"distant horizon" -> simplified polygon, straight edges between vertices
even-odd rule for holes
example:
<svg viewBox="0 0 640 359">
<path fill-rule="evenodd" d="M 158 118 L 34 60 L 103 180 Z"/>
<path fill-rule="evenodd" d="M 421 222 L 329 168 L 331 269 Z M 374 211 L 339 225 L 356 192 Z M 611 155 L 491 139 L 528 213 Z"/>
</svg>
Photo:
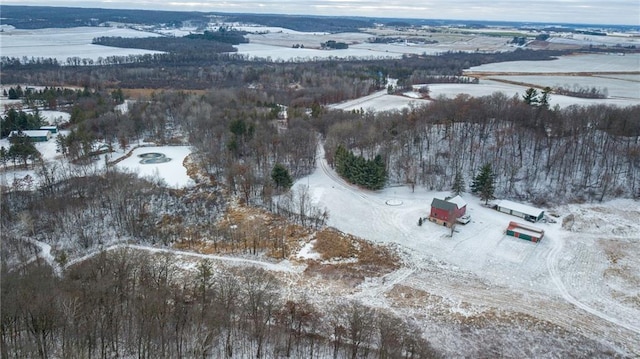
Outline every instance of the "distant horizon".
<svg viewBox="0 0 640 359">
<path fill-rule="evenodd" d="M 429 21 L 459 21 L 470 22 L 474 21 L 516 23 L 557 24 L 640 27 L 640 5 L 637 0 L 618 0 L 606 2 L 590 0 L 547 0 L 517 4 L 508 0 L 496 0 L 492 1 L 476 0 L 453 1 L 441 0 L 423 1 L 415 5 L 408 1 L 364 2 L 357 0 L 315 0 L 311 1 L 291 0 L 278 1 L 268 0 L 259 1 L 245 0 L 218 3 L 205 0 L 198 2 L 187 0 L 176 0 L 167 3 L 159 0 L 147 0 L 145 6 L 122 0 L 94 0 L 90 1 L 70 0 L 52 0 L 45 2 L 41 0 L 23 0 L 19 1 L 7 0 L 2 5 L 10 6 L 25 6 L 90 8 L 121 10 L 175 11 L 184 12 L 301 16 L 318 16 L 424 20 Z"/>
</svg>

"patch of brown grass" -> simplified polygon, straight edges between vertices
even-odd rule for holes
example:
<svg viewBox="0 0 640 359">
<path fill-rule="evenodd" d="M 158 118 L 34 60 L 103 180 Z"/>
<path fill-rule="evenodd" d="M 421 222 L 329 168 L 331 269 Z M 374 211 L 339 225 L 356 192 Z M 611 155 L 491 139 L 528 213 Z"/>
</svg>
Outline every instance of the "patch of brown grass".
<svg viewBox="0 0 640 359">
<path fill-rule="evenodd" d="M 327 263 L 309 260 L 306 275 L 317 275 L 328 280 L 337 280 L 352 288 L 363 281 L 365 277 L 375 277 L 384 275 L 400 267 L 400 258 L 388 247 L 378 245 L 338 231 L 334 229 L 325 229 L 315 232 L 311 229 L 290 223 L 283 218 L 261 209 L 235 204 L 229 206 L 223 218 L 217 224 L 208 224 L 207 228 L 185 229 L 183 240 L 174 244 L 174 248 L 208 254 L 236 253 L 241 254 L 263 255 L 271 258 L 297 260 L 294 256 L 310 238 L 314 238 L 314 248 L 320 255 L 323 261 L 331 261 Z M 202 238 L 202 233 L 216 233 L 215 238 Z"/>
<path fill-rule="evenodd" d="M 330 229 L 326 229 L 317 233 L 314 248 L 317 253 L 319 253 L 323 260 L 338 260 L 351 258 L 355 258 L 357 254 L 356 243 L 355 237 Z"/>
<path fill-rule="evenodd" d="M 399 257 L 391 250 L 387 247 L 374 244 L 368 241 L 331 229 L 325 229 L 317 232 L 314 248 L 321 256 L 322 260 L 329 261 L 337 261 L 347 259 L 357 259 L 356 265 L 361 267 L 366 266 L 370 266 L 382 269 L 392 270 L 399 268 Z"/>
<path fill-rule="evenodd" d="M 322 261 L 309 261 L 305 274 L 313 276 L 318 276 L 328 280 L 340 281 L 349 286 L 354 287 L 362 282 L 367 277 L 379 277 L 399 268 L 399 257 L 387 247 L 376 245 L 372 243 L 333 229 L 325 229 L 316 233 L 314 247 L 315 251 L 320 254 Z"/>
<path fill-rule="evenodd" d="M 246 253 L 280 259 L 288 258 L 299 250 L 301 246 L 301 239 L 311 236 L 311 231 L 307 228 L 289 223 L 284 219 L 264 210 L 240 205 L 230 205 L 222 219 L 214 225 L 215 231 L 221 238 L 204 238 L 176 243 L 174 248 L 186 249 L 208 254 L 225 253 Z"/>
<path fill-rule="evenodd" d="M 397 254 L 393 252 L 390 248 L 373 244 L 370 242 L 358 239 L 360 249 L 358 256 L 360 265 L 371 266 L 388 269 L 389 271 L 399 268 L 400 259 Z"/>
</svg>

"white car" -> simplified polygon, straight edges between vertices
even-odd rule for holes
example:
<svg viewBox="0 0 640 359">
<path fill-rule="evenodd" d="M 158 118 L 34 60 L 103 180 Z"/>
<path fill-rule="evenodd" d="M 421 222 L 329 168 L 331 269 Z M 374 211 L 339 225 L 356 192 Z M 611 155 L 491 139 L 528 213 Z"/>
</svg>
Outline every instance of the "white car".
<svg viewBox="0 0 640 359">
<path fill-rule="evenodd" d="M 462 224 L 466 224 L 470 222 L 471 218 L 470 215 L 464 215 L 456 219 L 457 222 Z"/>
</svg>

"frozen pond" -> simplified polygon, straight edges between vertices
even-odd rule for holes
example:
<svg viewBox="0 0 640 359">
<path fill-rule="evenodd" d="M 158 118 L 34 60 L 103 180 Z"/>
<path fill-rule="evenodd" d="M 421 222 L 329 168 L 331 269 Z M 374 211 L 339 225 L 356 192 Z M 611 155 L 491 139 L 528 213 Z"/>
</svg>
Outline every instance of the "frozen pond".
<svg viewBox="0 0 640 359">
<path fill-rule="evenodd" d="M 142 159 L 138 162 L 141 164 L 156 164 L 170 162 L 171 158 L 166 157 L 166 155 L 162 153 L 150 152 L 152 153 L 144 153 L 137 156 Z"/>
<path fill-rule="evenodd" d="M 168 186 L 178 188 L 193 185 L 194 181 L 188 176 L 187 171 L 183 164 L 184 160 L 191 152 L 190 146 L 152 146 L 150 147 L 141 147 L 133 150 L 130 156 L 117 164 L 117 168 L 128 170 L 137 173 L 142 177 L 154 179 L 159 179 L 165 182 Z"/>
</svg>

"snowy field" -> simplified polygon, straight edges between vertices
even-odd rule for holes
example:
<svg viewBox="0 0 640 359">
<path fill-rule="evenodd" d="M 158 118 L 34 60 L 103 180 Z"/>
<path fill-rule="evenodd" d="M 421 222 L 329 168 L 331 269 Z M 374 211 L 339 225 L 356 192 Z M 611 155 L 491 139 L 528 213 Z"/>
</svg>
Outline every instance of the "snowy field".
<svg viewBox="0 0 640 359">
<path fill-rule="evenodd" d="M 593 339 L 605 341 L 626 351 L 640 353 L 640 273 L 636 270 L 640 264 L 640 203 L 630 200 L 617 200 L 605 203 L 561 206 L 556 208 L 543 208 L 548 213 L 557 214 L 556 223 L 538 223 L 534 225 L 546 232 L 541 242 L 535 243 L 504 235 L 508 222 L 524 220 L 485 207 L 476 197 L 463 193 L 472 220 L 468 225 L 457 225 L 452 238 L 449 229 L 427 221 L 418 227 L 418 219 L 429 215 L 430 204 L 433 198 L 442 198 L 450 193 L 426 191 L 422 188 L 394 187 L 374 192 L 359 189 L 346 183 L 329 168 L 320 150 L 318 169 L 311 175 L 298 181 L 294 186 L 308 185 L 313 199 L 320 208 L 327 208 L 330 214 L 328 225 L 374 242 L 394 246 L 404 253 L 405 266 L 379 283 L 366 282 L 354 290 L 354 297 L 375 306 L 392 306 L 392 287 L 406 286 L 445 298 L 449 301 L 470 304 L 460 309 L 463 315 L 471 315 L 489 307 L 522 312 L 580 332 Z M 306 245 L 300 256 L 312 257 L 314 253 Z M 406 315 L 429 311 L 415 308 Z"/>
<path fill-rule="evenodd" d="M 627 54 L 623 56 L 616 54 L 584 54 L 580 55 L 563 56 L 555 60 L 547 61 L 514 61 L 486 64 L 479 66 L 471 67 L 466 74 L 493 72 L 504 73 L 579 73 L 584 72 L 588 73 L 609 72 L 633 72 L 638 73 L 640 70 L 640 54 Z"/>
<path fill-rule="evenodd" d="M 388 111 L 398 110 L 412 106 L 417 106 L 429 102 L 426 100 L 418 99 L 409 96 L 391 95 L 387 93 L 387 90 L 381 90 L 370 95 L 336 104 L 329 105 L 328 107 L 332 109 L 336 109 L 348 111 L 357 110 L 364 110 L 369 112 Z"/>
<path fill-rule="evenodd" d="M 269 58 L 275 61 L 305 61 L 332 58 L 399 58 L 407 54 L 420 55 L 425 54 L 434 55 L 450 51 L 467 51 L 471 52 L 481 49 L 485 51 L 513 51 L 514 47 L 506 43 L 504 39 L 486 36 L 458 36 L 453 39 L 431 44 L 404 42 L 400 43 L 369 43 L 368 40 L 375 36 L 365 33 L 340 33 L 334 34 L 297 32 L 289 30 L 285 31 L 262 33 L 253 33 L 248 35 L 250 42 L 236 46 L 239 54 L 247 55 L 251 58 Z M 332 40 L 349 44 L 349 48 L 341 50 L 320 50 L 320 44 Z M 304 48 L 292 48 L 297 44 L 303 44 Z"/>
<path fill-rule="evenodd" d="M 640 100 L 640 73 L 636 75 L 629 75 L 625 78 L 621 76 L 617 77 L 603 76 L 540 76 L 536 75 L 520 76 L 491 76 L 490 79 L 512 81 L 538 87 L 549 87 L 553 88 L 560 87 L 571 90 L 575 88 L 583 88 L 590 89 L 594 87 L 601 90 L 605 90 L 609 98 L 619 98 Z"/>
<path fill-rule="evenodd" d="M 614 33 L 609 36 L 601 36 L 581 34 L 569 34 L 562 36 L 553 36 L 548 41 L 553 43 L 566 44 L 580 46 L 587 46 L 591 45 L 596 46 L 620 46 L 624 47 L 631 46 L 636 46 L 640 45 L 640 40 L 638 37 L 634 37 L 629 34 L 619 33 Z"/>
<path fill-rule="evenodd" d="M 360 58 L 372 59 L 385 58 L 400 58 L 403 53 L 397 53 L 372 50 L 368 48 L 359 48 L 355 46 L 351 46 L 347 49 L 333 50 L 323 50 L 306 46 L 303 48 L 296 48 L 258 43 L 249 43 L 235 46 L 238 50 L 238 54 L 245 55 L 252 59 L 255 58 L 269 59 L 273 61 L 284 62 L 294 61 L 299 62 L 316 60 L 335 59 Z"/>
<path fill-rule="evenodd" d="M 0 52 L 3 56 L 20 58 L 24 57 L 31 58 L 54 58 L 64 65 L 69 57 L 77 57 L 91 59 L 96 61 L 99 57 L 136 55 L 158 53 L 158 51 L 119 48 L 96 45 L 91 44 L 93 38 L 106 36 L 123 37 L 155 37 L 160 35 L 154 33 L 134 30 L 127 28 L 99 27 L 79 27 L 75 28 L 63 28 L 28 30 L 11 29 L 0 33 Z"/>
<path fill-rule="evenodd" d="M 588 99 L 551 94 L 550 106 L 557 105 L 562 108 L 573 105 L 607 104 L 625 107 L 629 106 L 640 105 L 640 54 L 630 54 L 623 56 L 612 54 L 567 55 L 551 61 L 524 61 L 493 63 L 471 68 L 465 71 L 469 74 L 482 75 L 478 84 L 429 84 L 430 97 L 435 99 L 439 97 L 454 98 L 462 93 L 474 97 L 487 96 L 499 91 L 509 97 L 522 96 L 529 87 L 562 86 L 571 89 L 576 86 L 606 90 L 608 97 L 604 99 Z M 409 93 L 405 96 L 389 95 L 383 90 L 368 96 L 331 105 L 332 109 L 352 110 L 385 111 L 404 108 L 421 104 L 427 101 L 412 98 Z M 583 73 L 583 76 L 568 76 L 567 73 Z M 415 85 L 416 89 L 423 85 Z"/>
<path fill-rule="evenodd" d="M 518 85 L 482 79 L 479 84 L 429 84 L 430 97 L 434 99 L 442 97 L 451 99 L 463 94 L 475 97 L 488 96 L 499 91 L 509 97 L 516 96 L 521 97 L 530 86 Z M 426 104 L 431 100 L 415 99 L 412 91 L 402 95 L 389 95 L 385 89 L 370 95 L 360 98 L 327 106 L 332 109 L 339 109 L 347 111 L 362 110 L 376 112 L 398 110 Z M 628 81 L 622 81 L 620 87 L 613 90 L 615 97 L 609 92 L 610 97 L 605 99 L 588 99 L 552 94 L 550 100 L 551 107 L 557 105 L 562 108 L 574 105 L 583 105 L 602 104 L 615 105 L 623 107 L 636 105 L 640 105 L 640 94 L 633 95 L 639 91 L 638 84 Z M 523 79 L 532 84 L 545 84 L 536 78 L 530 79 Z M 416 85 L 417 89 L 423 85 Z M 620 96 L 626 94 L 630 97 Z M 609 82 L 605 81 L 603 85 Z"/>
</svg>

